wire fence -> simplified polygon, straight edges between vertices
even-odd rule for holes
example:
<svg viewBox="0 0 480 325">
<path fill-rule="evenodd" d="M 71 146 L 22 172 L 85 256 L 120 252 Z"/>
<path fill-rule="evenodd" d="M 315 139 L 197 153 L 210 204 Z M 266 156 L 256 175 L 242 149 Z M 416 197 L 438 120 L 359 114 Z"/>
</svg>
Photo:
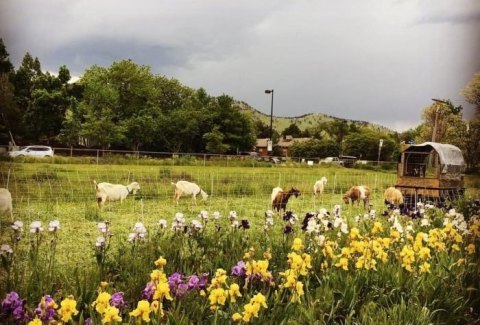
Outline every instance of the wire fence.
<svg viewBox="0 0 480 325">
<path fill-rule="evenodd" d="M 312 167 L 329 165 L 322 162 L 324 157 L 294 157 L 272 156 L 260 156 L 254 152 L 244 152 L 234 155 L 203 153 L 166 152 L 146 151 L 112 150 L 103 149 L 54 147 L 55 155 L 49 161 L 59 164 L 69 163 L 112 164 L 142 164 L 147 165 L 151 164 L 162 165 L 184 165 L 207 166 L 211 165 L 220 166 L 262 166 L 262 164 L 283 164 L 291 167 L 298 166 L 308 166 Z M 366 169 L 395 170 L 397 162 L 393 161 L 377 161 L 357 160 L 354 164 L 351 159 L 347 159 L 344 166 Z M 7 153 L 7 147 L 0 147 L 0 152 Z"/>
<path fill-rule="evenodd" d="M 93 181 L 126 184 L 135 181 L 142 184 L 143 198 L 161 198 L 171 194 L 173 188 L 171 183 L 180 180 L 189 180 L 199 184 L 212 195 L 221 196 L 232 196 L 270 194 L 272 187 L 279 186 L 287 187 L 292 186 L 306 188 L 313 193 L 313 183 L 322 176 L 328 177 L 328 185 L 324 191 L 333 194 L 346 191 L 350 186 L 364 184 L 374 189 L 390 187 L 395 183 L 396 175 L 391 173 L 366 173 L 362 170 L 346 173 L 342 173 L 335 169 L 325 170 L 321 175 L 309 170 L 285 168 L 257 168 L 247 169 L 240 167 L 198 167 L 166 166 L 146 168 L 133 168 L 126 166 L 107 166 L 100 168 L 90 165 L 84 165 L 81 169 L 67 167 L 63 165 L 42 165 L 36 168 L 26 170 L 22 168 L 13 167 L 0 171 L 0 182 L 1 186 L 9 189 L 13 197 L 27 196 L 33 199 L 48 199 L 52 197 L 68 200 L 76 200 L 90 197 L 94 185 Z"/>
<path fill-rule="evenodd" d="M 39 202 L 54 204 L 69 202 L 95 205 L 95 189 L 93 181 L 127 185 L 134 180 L 140 184 L 141 190 L 133 199 L 127 198 L 134 205 L 116 205 L 115 209 L 138 209 L 147 205 L 151 211 L 157 211 L 173 203 L 174 183 L 179 180 L 187 180 L 199 184 L 210 196 L 205 204 L 226 210 L 233 209 L 265 210 L 270 209 L 270 197 L 273 187 L 279 186 L 286 190 L 294 186 L 304 194 L 300 198 L 291 200 L 293 207 L 303 211 L 316 209 L 321 203 L 329 206 L 342 202 L 342 195 L 353 185 L 366 185 L 372 189 L 372 200 L 381 205 L 384 189 L 396 184 L 396 174 L 387 163 L 381 164 L 361 165 L 362 169 L 331 168 L 317 163 L 309 163 L 309 158 L 289 158 L 277 164 L 263 161 L 247 156 L 230 156 L 199 154 L 156 153 L 121 151 L 108 151 L 77 149 L 55 148 L 55 157 L 35 161 L 34 165 L 27 159 L 2 164 L 0 171 L 0 186 L 9 189 L 17 206 Z M 313 198 L 313 184 L 323 176 L 328 179 L 323 196 L 317 199 Z"/>
</svg>

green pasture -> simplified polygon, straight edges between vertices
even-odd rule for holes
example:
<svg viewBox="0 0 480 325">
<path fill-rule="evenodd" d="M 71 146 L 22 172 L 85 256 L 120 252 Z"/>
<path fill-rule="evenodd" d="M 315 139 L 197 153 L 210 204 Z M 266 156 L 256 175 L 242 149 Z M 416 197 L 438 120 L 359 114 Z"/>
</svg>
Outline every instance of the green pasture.
<svg viewBox="0 0 480 325">
<path fill-rule="evenodd" d="M 251 167 L 119 165 L 28 163 L 3 164 L 0 174 L 0 186 L 8 188 L 12 194 L 14 205 L 14 220 L 21 220 L 27 225 L 38 219 L 45 224 L 54 219 L 60 220 L 62 229 L 59 236 L 66 238 L 60 241 L 59 249 L 64 252 L 67 264 L 73 257 L 88 261 L 88 249 L 96 239 L 96 224 L 101 221 L 109 220 L 118 239 L 125 238 L 137 220 L 152 228 L 160 219 L 165 219 L 170 223 L 176 212 L 184 213 L 187 219 L 195 218 L 203 209 L 211 213 L 218 210 L 225 218 L 231 210 L 236 211 L 239 217 L 261 227 L 265 212 L 270 209 L 270 195 L 273 187 L 279 186 L 286 190 L 295 185 L 303 194 L 297 198 L 292 197 L 286 208 L 302 218 L 308 212 L 324 208 L 331 211 L 335 204 L 341 204 L 344 216 L 351 217 L 366 213 L 363 207 L 345 205 L 342 200 L 343 193 L 354 185 L 368 185 L 372 190 L 371 204 L 379 214 L 384 211 L 383 192 L 386 188 L 395 184 L 396 173 L 332 167 L 293 167 L 283 166 Z M 103 209 L 98 208 L 95 197 L 94 181 L 126 184 L 137 180 L 142 190 L 135 196 L 130 196 L 123 202 L 107 202 Z M 177 207 L 173 199 L 174 187 L 171 183 L 180 180 L 187 180 L 198 183 L 210 196 L 206 202 L 198 196 L 196 206 L 190 197 L 183 197 Z M 328 179 L 323 195 L 316 200 L 313 196 L 313 184 L 323 176 Z M 478 196 L 478 188 L 467 188 L 467 196 Z M 2 229 L 6 229 L 11 221 L 7 216 L 2 216 Z M 471 178 L 466 183 L 479 185 L 477 178 Z"/>
<path fill-rule="evenodd" d="M 37 301 L 42 294 L 50 293 L 59 296 L 71 294 L 86 303 L 94 300 L 98 283 L 105 280 L 115 284 L 131 301 L 137 299 L 153 268 L 153 261 L 160 256 L 168 258 L 167 273 L 181 271 L 186 273 L 205 272 L 212 274 L 219 267 L 229 270 L 250 246 L 263 250 L 272 249 L 271 269 L 275 274 L 285 268 L 286 255 L 290 249 L 290 240 L 283 233 L 284 222 L 278 214 L 272 235 L 266 236 L 263 230 L 265 212 L 270 209 L 270 194 L 273 187 L 279 186 L 285 189 L 295 186 L 303 193 L 299 198 L 291 197 L 287 207 L 302 220 L 306 213 L 324 208 L 330 211 L 340 203 L 343 215 L 353 226 L 353 217 L 367 213 L 363 207 L 345 205 L 341 199 L 344 192 L 353 185 L 367 185 L 373 190 L 371 202 L 379 217 L 384 210 L 382 194 L 384 189 L 395 184 L 396 176 L 395 172 L 298 165 L 265 165 L 248 167 L 224 166 L 191 166 L 124 164 L 115 165 L 32 162 L 3 162 L 0 171 L 0 187 L 7 187 L 13 195 L 14 219 L 23 221 L 25 229 L 17 248 L 24 253 L 18 255 L 12 280 L 8 282 L 13 288 L 1 284 L 0 293 L 2 297 L 11 289 L 19 290 L 28 301 Z M 291 311 L 279 307 L 271 313 L 279 323 L 284 322 L 281 318 L 290 313 L 293 320 L 308 322 L 316 317 L 316 312 L 328 314 L 331 319 L 317 324 L 340 322 L 337 316 L 361 319 L 351 312 L 368 309 L 365 313 L 373 322 L 390 319 L 389 307 L 399 320 L 411 319 L 413 324 L 422 324 L 424 319 L 435 319 L 433 309 L 456 310 L 448 320 L 455 319 L 469 303 L 457 300 L 464 292 L 463 284 L 448 282 L 444 291 L 438 292 L 432 287 L 445 280 L 450 271 L 439 266 L 437 274 L 424 283 L 407 276 L 399 276 L 402 270 L 393 264 L 380 275 L 364 276 L 352 274 L 345 277 L 339 273 L 312 277 L 309 310 Z M 176 212 L 184 213 L 188 223 L 203 210 L 208 211 L 212 220 L 213 211 L 219 211 L 222 216 L 218 224 L 221 230 L 216 232 L 212 221 L 202 237 L 191 239 L 172 236 L 162 236 L 157 224 L 160 219 L 166 219 L 170 228 Z M 142 188 L 136 196 L 130 196 L 123 202 L 108 202 L 102 210 L 98 208 L 95 198 L 94 181 L 127 184 L 135 180 Z M 198 183 L 210 196 L 205 202 L 198 198 L 196 206 L 190 198 L 182 198 L 177 206 L 173 199 L 174 187 L 171 183 L 182 179 Z M 96 224 L 104 221 L 110 222 L 112 235 L 108 258 L 100 262 L 95 242 L 100 233 Z M 148 242 L 139 246 L 128 243 L 127 238 L 135 223 L 141 221 L 147 229 Z M 249 230 L 232 232 L 228 216 L 233 209 L 240 218 L 248 220 L 251 226 Z M 466 198 L 479 197 L 479 178 L 466 175 Z M 1 216 L 0 243 L 11 242 L 10 216 Z M 316 200 L 313 196 L 313 184 L 324 175 L 328 180 L 324 194 Z M 365 280 L 378 290 L 389 291 L 382 303 L 376 303 L 375 292 L 362 292 Z M 41 220 L 45 231 L 38 237 L 28 233 L 30 222 Z M 202 309 L 202 320 L 211 324 L 210 313 L 196 304 L 187 318 L 191 320 Z M 49 221 L 60 220 L 60 229 L 54 241 L 47 229 Z M 38 276 L 32 268 L 37 262 L 38 256 L 42 256 L 42 270 L 48 270 L 49 276 Z M 419 322 L 414 322 L 427 302 L 432 310 Z M 36 257 L 32 260 L 32 246 L 37 239 L 43 242 Z M 174 321 L 182 320 L 181 309 L 172 310 Z M 443 302 L 436 297 L 422 297 L 426 293 L 445 298 Z M 411 300 L 403 292 L 416 291 Z M 230 316 L 225 314 L 225 319 L 218 323 L 230 323 Z M 342 281 L 351 281 L 351 286 L 345 286 Z M 346 296 L 339 300 L 337 296 L 341 292 Z M 296 236 L 303 236 L 297 226 Z M 2 269 L 0 274 L 4 279 L 7 275 Z M 452 288 L 458 291 L 455 295 L 450 295 Z M 454 262 L 456 257 L 452 256 L 448 263 Z M 262 319 L 266 323 L 274 319 Z M 321 269 L 316 265 L 315 273 Z"/>
</svg>

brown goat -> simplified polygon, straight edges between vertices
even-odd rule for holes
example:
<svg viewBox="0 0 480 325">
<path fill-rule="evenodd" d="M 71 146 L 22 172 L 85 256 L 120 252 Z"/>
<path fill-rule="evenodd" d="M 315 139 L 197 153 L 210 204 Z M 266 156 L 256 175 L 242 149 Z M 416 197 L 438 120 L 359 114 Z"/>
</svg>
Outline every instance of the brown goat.
<svg viewBox="0 0 480 325">
<path fill-rule="evenodd" d="M 345 204 L 349 204 L 350 200 L 351 200 L 353 207 L 354 202 L 357 201 L 358 206 L 361 199 L 364 203 L 364 209 L 369 203 L 370 189 L 366 186 L 353 186 L 344 194 L 343 199 L 345 203 Z"/>
<path fill-rule="evenodd" d="M 272 208 L 277 211 L 280 212 L 280 210 L 285 210 L 289 199 L 293 194 L 296 198 L 297 197 L 302 194 L 299 190 L 294 187 L 293 187 L 288 191 L 286 191 L 286 192 L 282 190 L 278 191 L 272 201 Z"/>
</svg>

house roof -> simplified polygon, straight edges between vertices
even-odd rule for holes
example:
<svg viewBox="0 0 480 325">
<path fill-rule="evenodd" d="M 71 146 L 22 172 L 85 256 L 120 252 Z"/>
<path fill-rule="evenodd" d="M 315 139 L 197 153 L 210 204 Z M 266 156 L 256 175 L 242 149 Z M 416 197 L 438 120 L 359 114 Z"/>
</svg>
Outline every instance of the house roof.
<svg viewBox="0 0 480 325">
<path fill-rule="evenodd" d="M 263 147 L 267 147 L 268 142 L 269 138 L 259 138 L 261 139 L 256 139 L 256 147 L 259 148 Z"/>
</svg>

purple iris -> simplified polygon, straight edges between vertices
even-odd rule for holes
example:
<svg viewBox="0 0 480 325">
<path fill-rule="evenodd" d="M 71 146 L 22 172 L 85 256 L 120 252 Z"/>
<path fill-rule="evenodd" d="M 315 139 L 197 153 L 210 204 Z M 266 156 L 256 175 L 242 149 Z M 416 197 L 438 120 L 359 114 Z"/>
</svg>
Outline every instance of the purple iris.
<svg viewBox="0 0 480 325">
<path fill-rule="evenodd" d="M 53 320 L 53 319 L 55 315 L 55 310 L 52 305 L 52 302 L 54 302 L 53 298 L 49 295 L 45 295 L 44 299 L 45 303 L 45 306 L 42 306 L 42 303 L 39 303 L 39 304 L 35 310 L 35 314 L 43 321 L 47 322 Z"/>
<path fill-rule="evenodd" d="M 284 234 L 289 234 L 293 232 L 293 228 L 289 225 L 285 226 L 284 230 Z"/>
<path fill-rule="evenodd" d="M 177 286 L 178 286 L 181 282 L 182 284 L 184 275 L 178 272 L 174 272 L 168 279 L 168 283 L 170 288 L 170 290 L 174 291 Z"/>
<path fill-rule="evenodd" d="M 198 284 L 200 280 L 197 275 L 193 275 L 188 278 L 188 284 L 187 282 L 188 288 L 189 289 L 198 289 Z"/>
<path fill-rule="evenodd" d="M 25 311 L 24 307 L 25 301 L 20 298 L 17 292 L 12 291 L 6 295 L 5 299 L 2 301 L 1 305 L 2 309 L 2 313 L 0 314 L 0 318 L 8 318 L 12 314 L 13 319 L 19 321 L 25 319 Z"/>
<path fill-rule="evenodd" d="M 204 289 L 208 281 L 208 273 L 202 274 L 201 276 L 193 275 L 187 277 L 181 273 L 177 272 L 171 275 L 168 279 L 169 288 L 173 294 L 177 297 L 182 297 L 186 295 L 189 291 L 193 290 L 197 290 Z"/>
<path fill-rule="evenodd" d="M 176 297 L 183 297 L 187 294 L 189 287 L 188 289 L 188 284 L 182 282 L 181 284 L 180 282 L 176 288 L 175 292 L 174 292 Z"/>
<path fill-rule="evenodd" d="M 119 309 L 120 309 L 126 306 L 126 304 L 123 297 L 124 293 L 122 292 L 116 292 L 111 296 L 110 303 L 113 306 Z"/>
<path fill-rule="evenodd" d="M 293 213 L 290 211 L 288 211 L 284 214 L 283 219 L 284 221 L 288 221 L 293 217 Z"/>
<path fill-rule="evenodd" d="M 248 220 L 244 219 L 245 220 L 241 220 L 241 227 L 244 229 L 249 229 L 250 227 Z"/>
<path fill-rule="evenodd" d="M 233 266 L 231 270 L 231 274 L 234 276 L 241 277 L 245 277 L 246 275 L 246 266 L 244 261 L 242 260 L 237 263 L 237 265 Z"/>
<path fill-rule="evenodd" d="M 154 292 L 154 285 L 152 282 L 148 282 L 144 290 L 142 292 L 142 299 L 150 300 L 153 298 Z"/>
<path fill-rule="evenodd" d="M 204 273 L 199 276 L 198 288 L 200 289 L 204 289 L 206 286 L 208 282 L 208 278 L 209 274 L 208 273 Z"/>
</svg>

